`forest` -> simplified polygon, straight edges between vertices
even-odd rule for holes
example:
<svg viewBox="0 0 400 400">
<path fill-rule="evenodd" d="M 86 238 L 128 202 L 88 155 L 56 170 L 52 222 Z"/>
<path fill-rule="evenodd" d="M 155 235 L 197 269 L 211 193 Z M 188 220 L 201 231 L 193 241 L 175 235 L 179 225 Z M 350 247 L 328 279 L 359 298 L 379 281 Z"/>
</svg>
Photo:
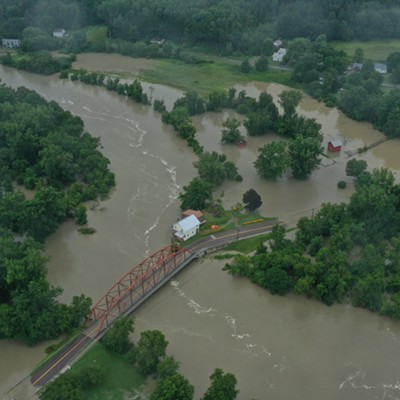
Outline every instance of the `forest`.
<svg viewBox="0 0 400 400">
<path fill-rule="evenodd" d="M 59 304 L 56 300 L 63 290 L 58 287 L 51 287 L 46 278 L 46 258 L 43 254 L 43 241 L 68 219 L 73 219 L 79 226 L 87 223 L 86 209 L 82 202 L 107 196 L 111 187 L 115 185 L 114 176 L 108 169 L 109 160 L 98 151 L 99 139 L 90 136 L 84 129 L 82 120 L 65 111 L 53 101 L 49 103 L 37 93 L 25 88 L 12 89 L 2 85 L 0 89 L 0 268 L 0 338 L 17 338 L 31 345 L 45 339 L 58 337 L 61 333 L 70 331 L 81 323 L 83 318 L 90 310 L 91 300 L 83 295 L 74 297 L 71 305 Z"/>
<path fill-rule="evenodd" d="M 74 52 L 82 51 L 89 46 L 100 51 L 106 50 L 105 38 L 131 42 L 149 42 L 154 39 L 170 40 L 182 45 L 196 45 L 212 47 L 225 55 L 236 51 L 245 54 L 261 54 L 272 45 L 271 39 L 281 38 L 287 40 L 299 37 L 306 37 L 313 40 L 323 33 L 330 40 L 364 40 L 394 38 L 400 38 L 400 0 L 361 1 L 357 0 L 250 0 L 187 0 L 183 3 L 178 0 L 20 0 L 13 1 L 2 0 L 0 4 L 0 32 L 2 37 L 19 38 L 24 40 L 24 45 L 32 49 L 45 43 L 49 50 L 59 47 L 61 42 L 52 36 L 52 30 L 60 28 L 75 32 L 67 38 L 67 46 Z M 99 30 L 88 38 L 79 29 L 94 25 L 107 27 L 104 31 Z M 158 46 L 153 46 L 152 52 L 157 52 Z"/>
<path fill-rule="evenodd" d="M 255 256 L 237 255 L 232 263 L 226 264 L 225 269 L 234 276 L 246 276 L 253 282 L 271 291 L 271 293 L 283 295 L 289 292 L 315 298 L 329 305 L 335 303 L 350 302 L 355 306 L 361 307 L 400 320 L 400 185 L 395 183 L 394 175 L 390 170 L 382 168 L 367 172 L 365 162 L 355 160 L 346 167 L 347 175 L 354 176 L 356 189 L 348 204 L 323 204 L 319 211 L 311 218 L 302 218 L 298 221 L 295 241 L 286 240 L 285 228 L 281 226 L 274 226 L 268 252 L 266 246 L 260 245 Z"/>
</svg>

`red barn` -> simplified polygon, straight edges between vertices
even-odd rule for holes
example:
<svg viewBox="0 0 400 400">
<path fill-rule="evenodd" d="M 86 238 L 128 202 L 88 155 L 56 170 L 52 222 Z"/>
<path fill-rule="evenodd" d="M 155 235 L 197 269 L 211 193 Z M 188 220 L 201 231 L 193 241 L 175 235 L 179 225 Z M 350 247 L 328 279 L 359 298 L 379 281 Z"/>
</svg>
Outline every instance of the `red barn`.
<svg viewBox="0 0 400 400">
<path fill-rule="evenodd" d="M 341 151 L 342 143 L 339 139 L 337 139 L 328 142 L 328 151 L 331 152 L 337 152 Z"/>
</svg>

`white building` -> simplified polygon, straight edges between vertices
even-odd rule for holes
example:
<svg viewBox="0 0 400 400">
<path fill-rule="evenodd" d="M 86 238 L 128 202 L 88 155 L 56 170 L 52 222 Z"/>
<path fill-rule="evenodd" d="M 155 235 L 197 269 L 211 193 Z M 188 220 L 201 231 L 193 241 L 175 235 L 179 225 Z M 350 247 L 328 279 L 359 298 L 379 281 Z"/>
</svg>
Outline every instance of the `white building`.
<svg viewBox="0 0 400 400">
<path fill-rule="evenodd" d="M 5 48 L 16 48 L 20 47 L 21 41 L 20 39 L 2 39 L 2 46 Z"/>
<path fill-rule="evenodd" d="M 285 48 L 281 48 L 276 52 L 272 55 L 272 57 L 273 61 L 282 62 L 284 57 L 287 53 L 287 50 Z"/>
<path fill-rule="evenodd" d="M 64 38 L 68 36 L 67 31 L 66 33 L 65 29 L 57 29 L 53 31 L 53 37 L 62 38 Z"/>
<path fill-rule="evenodd" d="M 174 235 L 176 237 L 181 240 L 185 241 L 192 237 L 199 231 L 200 223 L 200 222 L 195 215 L 191 215 L 177 222 L 173 225 Z"/>
</svg>

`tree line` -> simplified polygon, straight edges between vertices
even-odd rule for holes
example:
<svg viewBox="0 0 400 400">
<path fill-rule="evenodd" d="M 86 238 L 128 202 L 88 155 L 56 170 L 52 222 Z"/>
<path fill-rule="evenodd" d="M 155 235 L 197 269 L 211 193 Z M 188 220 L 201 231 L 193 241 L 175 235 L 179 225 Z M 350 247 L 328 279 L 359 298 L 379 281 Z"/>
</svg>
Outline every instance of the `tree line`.
<svg viewBox="0 0 400 400">
<path fill-rule="evenodd" d="M 86 210 L 82 202 L 107 196 L 111 187 L 115 185 L 114 176 L 108 169 L 109 160 L 98 151 L 99 139 L 90 136 L 84 129 L 82 120 L 65 111 L 53 101 L 49 103 L 35 92 L 24 88 L 12 89 L 1 85 L 0 93 L 0 238 L 0 338 L 14 337 L 32 345 L 42 340 L 57 337 L 79 325 L 90 310 L 91 300 L 83 296 L 75 298 L 70 306 L 58 304 L 57 299 L 63 289 L 51 286 L 46 279 L 46 259 L 43 255 L 43 243 L 66 219 L 72 219 L 82 226 L 87 223 Z"/>
<path fill-rule="evenodd" d="M 329 40 L 364 40 L 394 38 L 400 38 L 400 0 L 377 0 L 369 2 L 334 0 L 287 0 L 278 2 L 274 0 L 233 0 L 228 2 L 224 0 L 206 1 L 186 0 L 184 8 L 179 0 L 99 0 L 19 0 L 2 3 L 0 17 L 0 32 L 2 37 L 23 38 L 27 47 L 32 49 L 39 47 L 53 50 L 64 46 L 65 42 L 52 37 L 53 30 L 61 27 L 76 33 L 67 38 L 67 46 L 79 51 L 92 50 L 105 51 L 105 41 L 101 43 L 100 37 L 111 39 L 128 47 L 128 43 L 141 42 L 142 47 L 155 39 L 166 39 L 180 44 L 205 45 L 226 54 L 237 52 L 245 54 L 264 54 L 271 48 L 272 38 L 292 39 L 298 37 L 307 37 L 314 39 L 324 33 Z M 87 26 L 105 26 L 106 32 L 86 35 Z M 147 49 L 153 53 L 157 53 L 158 46 Z"/>
<path fill-rule="evenodd" d="M 150 330 L 141 332 L 139 340 L 135 344 L 130 337 L 134 330 L 134 320 L 123 316 L 115 322 L 103 338 L 101 343 L 107 350 L 124 358 L 135 366 L 143 377 L 151 375 L 157 378 L 156 386 L 149 400 L 193 400 L 194 387 L 185 376 L 179 372 L 180 363 L 171 356 L 167 356 L 166 352 L 168 343 L 163 333 L 157 330 Z M 40 400 L 67 400 L 74 399 L 79 400 L 85 398 L 85 391 L 100 385 L 103 375 L 102 366 L 97 363 L 88 365 L 76 370 L 72 369 L 48 384 L 40 394 Z M 201 400 L 235 400 L 239 391 L 236 389 L 237 379 L 232 373 L 225 373 L 221 368 L 216 368 L 210 377 L 211 383 Z"/>
<path fill-rule="evenodd" d="M 400 320 L 400 193 L 400 185 L 395 183 L 394 173 L 387 169 L 375 169 L 371 172 L 365 171 L 365 164 L 354 161 L 346 167 L 348 175 L 355 175 L 355 193 L 351 196 L 349 204 L 323 204 L 320 210 L 311 218 L 302 218 L 298 221 L 295 240 L 291 241 L 285 238 L 285 228 L 281 226 L 274 226 L 268 248 L 261 244 L 255 256 L 240 255 L 224 267 L 231 275 L 248 277 L 251 281 L 277 294 L 283 295 L 289 292 L 315 298 L 327 304 L 350 302 L 355 306 L 364 308 Z"/>
</svg>

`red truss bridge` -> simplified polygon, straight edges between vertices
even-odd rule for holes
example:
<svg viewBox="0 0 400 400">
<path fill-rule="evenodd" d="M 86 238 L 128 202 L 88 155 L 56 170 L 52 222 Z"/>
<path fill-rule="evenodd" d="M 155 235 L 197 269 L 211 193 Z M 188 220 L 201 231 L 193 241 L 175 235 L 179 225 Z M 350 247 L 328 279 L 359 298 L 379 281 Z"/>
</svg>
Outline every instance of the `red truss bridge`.
<svg viewBox="0 0 400 400">
<path fill-rule="evenodd" d="M 86 327 L 83 332 L 69 343 L 33 373 L 30 377 L 30 381 L 33 386 L 40 387 L 44 385 L 58 374 L 69 368 L 71 361 L 94 341 L 100 339 L 116 319 L 133 311 L 193 260 L 200 257 L 209 251 L 224 247 L 228 244 L 238 240 L 262 234 L 271 231 L 273 225 L 277 224 L 277 221 L 267 221 L 253 225 L 238 227 L 233 230 L 217 233 L 203 238 L 189 245 L 186 249 L 173 244 L 159 250 L 131 269 L 110 288 L 93 307 L 91 312 L 86 322 Z"/>
<path fill-rule="evenodd" d="M 110 326 L 114 320 L 121 316 L 130 312 L 137 307 L 162 286 L 168 280 L 195 258 L 193 253 L 176 245 L 169 245 L 156 252 L 134 267 L 113 285 L 99 300 L 93 307 L 91 313 L 86 322 L 87 327 L 96 326 L 95 337 Z"/>
<path fill-rule="evenodd" d="M 115 283 L 94 306 L 86 322 L 86 329 L 77 337 L 41 367 L 31 375 L 31 383 L 35 386 L 39 387 L 44 385 L 56 375 L 63 372 L 73 358 L 92 342 L 102 336 L 113 322 L 120 316 L 129 314 L 141 304 L 183 268 L 199 255 L 176 245 L 170 245 L 159 250 L 134 267 Z"/>
</svg>

